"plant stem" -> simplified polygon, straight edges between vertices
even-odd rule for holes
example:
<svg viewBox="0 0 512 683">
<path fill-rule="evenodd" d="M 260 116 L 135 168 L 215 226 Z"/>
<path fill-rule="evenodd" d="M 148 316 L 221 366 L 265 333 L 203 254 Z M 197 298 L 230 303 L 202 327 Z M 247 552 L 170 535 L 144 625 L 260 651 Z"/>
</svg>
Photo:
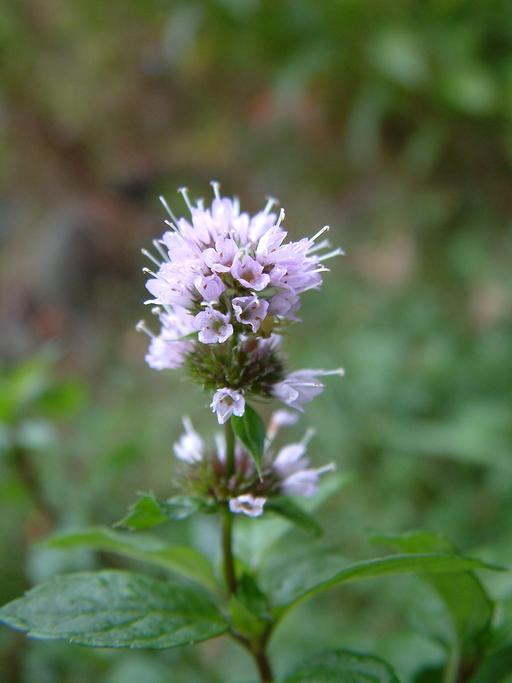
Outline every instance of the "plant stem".
<svg viewBox="0 0 512 683">
<path fill-rule="evenodd" d="M 227 503 L 226 504 L 223 523 L 222 539 L 224 574 L 229 596 L 237 593 L 237 583 L 232 546 L 233 523 L 234 519 Z M 270 634 L 270 628 L 257 645 L 253 645 L 243 637 L 235 637 L 249 651 L 255 662 L 260 676 L 261 683 L 273 683 L 273 675 L 271 665 L 266 652 L 266 643 Z M 226 484 L 235 473 L 235 437 L 231 421 L 229 419 L 225 424 L 226 466 Z"/>
<path fill-rule="evenodd" d="M 224 572 L 226 584 L 230 595 L 236 593 L 237 588 L 237 584 L 232 546 L 233 517 L 227 503 L 224 514 L 222 537 Z M 230 419 L 225 424 L 226 464 L 226 479 L 228 483 L 235 471 L 235 438 Z"/>
<path fill-rule="evenodd" d="M 273 674 L 270 662 L 266 653 L 263 649 L 260 653 L 252 653 L 255 660 L 261 680 L 261 683 L 272 683 L 274 679 L 273 678 Z"/>
<path fill-rule="evenodd" d="M 232 425 L 231 424 L 231 418 L 224 425 L 225 434 L 226 452 L 226 478 L 228 482 L 235 472 L 235 437 Z"/>
</svg>

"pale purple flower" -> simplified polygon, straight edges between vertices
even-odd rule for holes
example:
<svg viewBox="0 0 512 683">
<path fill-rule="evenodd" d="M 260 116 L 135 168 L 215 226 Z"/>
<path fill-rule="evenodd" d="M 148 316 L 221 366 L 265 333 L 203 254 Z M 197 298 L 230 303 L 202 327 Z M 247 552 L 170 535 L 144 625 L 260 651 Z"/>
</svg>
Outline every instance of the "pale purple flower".
<svg viewBox="0 0 512 683">
<path fill-rule="evenodd" d="M 147 281 L 146 286 L 154 298 L 150 303 L 166 306 L 178 306 L 186 308 L 189 307 L 193 300 L 193 282 L 191 277 L 196 277 L 197 273 L 190 272 L 189 277 L 184 277 L 184 268 L 167 262 L 162 264 L 156 273 L 147 269 L 144 270 L 155 277 Z"/>
<path fill-rule="evenodd" d="M 290 319 L 296 321 L 299 319 L 293 314 L 300 306 L 300 297 L 291 290 L 282 290 L 275 294 L 270 300 L 268 314 Z"/>
<path fill-rule="evenodd" d="M 274 469 L 280 477 L 284 478 L 297 471 L 306 468 L 309 464 L 309 460 L 305 457 L 306 451 L 306 443 L 293 443 L 282 448 L 279 452 L 273 464 Z"/>
<path fill-rule="evenodd" d="M 270 281 L 269 275 L 263 272 L 263 266 L 251 257 L 246 254 L 235 259 L 231 268 L 231 275 L 244 286 L 252 290 L 260 291 L 266 288 Z"/>
<path fill-rule="evenodd" d="M 215 248 L 206 249 L 203 254 L 203 259 L 205 263 L 212 271 L 220 273 L 226 273 L 230 271 L 238 251 L 238 248 L 236 243 L 232 238 L 219 238 L 215 243 Z"/>
<path fill-rule="evenodd" d="M 281 491 L 284 495 L 309 497 L 317 493 L 319 480 L 321 474 L 335 470 L 335 465 L 331 463 L 319 468 L 301 469 L 293 473 L 284 479 L 281 483 Z"/>
<path fill-rule="evenodd" d="M 330 245 L 324 234 L 328 229 L 327 225 L 311 237 L 291 242 L 282 226 L 285 215 L 282 209 L 278 216 L 272 209 L 277 201 L 269 198 L 263 210 L 253 215 L 241 210 L 239 200 L 221 196 L 218 183 L 212 183 L 215 198 L 209 203 L 191 200 L 186 189 L 180 190 L 188 210 L 186 216 L 175 216 L 165 199 L 160 198 L 168 214 L 167 229 L 159 239 L 153 241 L 154 252 L 142 251 L 153 264 L 143 270 L 150 276 L 145 284 L 152 297 L 146 303 L 156 305 L 166 316 L 189 320 L 187 332 L 177 332 L 175 325 L 162 321 L 161 333 L 152 337 L 146 359 L 150 366 L 157 369 L 173 368 L 183 365 L 186 355 L 198 347 L 198 342 L 213 345 L 225 343 L 235 332 L 233 324 L 235 320 L 245 327 L 237 342 L 253 336 L 253 357 L 259 361 L 276 350 L 275 337 L 281 333 L 285 322 L 298 320 L 297 312 L 300 307 L 302 292 L 320 287 L 325 269 L 324 261 L 341 253 L 340 249 L 329 250 Z M 288 405 L 301 411 L 303 404 L 323 390 L 319 372 L 303 371 L 290 375 L 275 386 L 273 393 Z M 260 333 L 262 321 L 270 318 L 268 329 L 275 329 L 270 341 Z"/>
<path fill-rule="evenodd" d="M 290 426 L 296 424 L 299 418 L 297 414 L 283 409 L 275 411 L 272 415 L 267 433 L 268 440 L 271 441 L 275 438 L 282 426 Z"/>
<path fill-rule="evenodd" d="M 223 424 L 233 415 L 240 417 L 244 414 L 245 408 L 245 400 L 242 392 L 226 388 L 221 388 L 216 391 L 210 405 L 212 412 L 216 413 L 219 424 Z"/>
<path fill-rule="evenodd" d="M 262 497 L 256 497 L 251 494 L 243 494 L 229 500 L 229 508 L 231 512 L 244 514 L 250 517 L 257 517 L 262 515 L 265 502 L 266 502 L 266 498 Z"/>
<path fill-rule="evenodd" d="M 208 276 L 198 276 L 195 281 L 195 286 L 203 300 L 212 303 L 217 303 L 221 294 L 226 289 L 222 281 L 218 275 L 214 274 Z"/>
<path fill-rule="evenodd" d="M 236 320 L 244 325 L 249 325 L 254 333 L 256 333 L 266 315 L 269 306 L 268 302 L 263 299 L 259 299 L 255 294 L 243 297 L 237 297 L 232 300 L 232 304 Z"/>
<path fill-rule="evenodd" d="M 183 419 L 183 424 L 185 429 L 185 433 L 180 438 L 174 445 L 174 451 L 177 458 L 189 464 L 197 463 L 202 461 L 204 456 L 204 443 L 202 439 L 194 429 L 191 421 L 186 415 Z"/>
<path fill-rule="evenodd" d="M 233 327 L 230 322 L 230 318 L 229 314 L 224 314 L 210 306 L 203 311 L 197 314 L 194 319 L 194 328 L 199 331 L 198 337 L 200 342 L 207 344 L 222 343 L 226 341 L 233 333 Z"/>
<path fill-rule="evenodd" d="M 336 375 L 343 376 L 344 372 L 342 368 L 331 371 L 308 369 L 292 372 L 282 381 L 273 386 L 273 395 L 287 405 L 302 412 L 304 404 L 310 401 L 324 390 L 324 385 L 318 379 L 318 377 L 330 375 Z"/>
<path fill-rule="evenodd" d="M 158 317 L 162 328 L 158 335 L 153 334 L 146 326 L 144 320 L 138 323 L 136 329 L 145 332 L 150 338 L 150 344 L 145 359 L 149 366 L 157 370 L 178 368 L 182 365 L 185 355 L 192 349 L 193 343 L 191 339 L 184 339 L 194 331 L 193 324 L 193 317 L 183 309 L 178 308 L 175 312 L 163 313 L 157 308 L 154 312 Z"/>
</svg>

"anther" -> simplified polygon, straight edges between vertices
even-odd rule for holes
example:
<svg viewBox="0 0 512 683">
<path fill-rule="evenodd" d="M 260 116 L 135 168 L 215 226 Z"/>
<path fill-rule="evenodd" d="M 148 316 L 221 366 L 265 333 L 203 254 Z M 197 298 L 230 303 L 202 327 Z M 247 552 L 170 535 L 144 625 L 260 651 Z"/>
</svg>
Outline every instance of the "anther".
<svg viewBox="0 0 512 683">
<path fill-rule="evenodd" d="M 281 224 L 285 217 L 285 210 L 282 208 L 281 208 L 278 219 L 276 223 L 276 227 L 280 227 Z"/>
<path fill-rule="evenodd" d="M 310 240 L 310 242 L 312 242 L 316 241 L 316 239 L 326 232 L 327 232 L 330 230 L 330 226 L 328 225 L 326 225 L 315 234 Z"/>
<path fill-rule="evenodd" d="M 188 188 L 184 187 L 178 189 L 178 193 L 182 195 L 185 202 L 190 212 L 192 212 L 193 208 L 193 207 L 189 198 L 188 193 Z"/>
<path fill-rule="evenodd" d="M 279 202 L 278 201 L 277 199 L 271 196 L 268 196 L 266 205 L 263 211 L 264 213 L 268 215 L 273 207 L 275 205 Z"/>
<path fill-rule="evenodd" d="M 164 222 L 167 226 L 171 228 L 173 231 L 178 232 L 178 230 L 175 224 L 172 222 L 166 219 L 165 218 Z"/>
<path fill-rule="evenodd" d="M 211 181 L 210 184 L 213 190 L 216 199 L 220 199 L 221 198 L 220 191 L 220 183 L 217 181 Z"/>
<path fill-rule="evenodd" d="M 155 337 L 154 333 L 147 327 L 145 321 L 141 320 L 136 324 L 135 328 L 137 332 L 142 332 L 144 333 L 152 339 L 156 338 Z"/>
</svg>

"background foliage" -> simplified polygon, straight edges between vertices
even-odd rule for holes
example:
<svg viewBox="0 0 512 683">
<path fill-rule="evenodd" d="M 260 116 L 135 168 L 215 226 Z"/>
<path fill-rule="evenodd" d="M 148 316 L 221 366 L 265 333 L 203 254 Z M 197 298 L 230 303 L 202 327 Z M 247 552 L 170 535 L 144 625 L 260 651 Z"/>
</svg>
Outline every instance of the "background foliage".
<svg viewBox="0 0 512 683">
<path fill-rule="evenodd" d="M 307 408 L 306 421 L 318 430 L 313 449 L 319 463 L 332 458 L 352 482 L 324 508 L 322 522 L 334 544 L 350 557 L 370 557 L 369 532 L 388 533 L 420 527 L 445 534 L 466 552 L 502 562 L 511 562 L 512 519 L 511 318 L 512 6 L 505 0 L 399 0 L 389 4 L 374 0 L 241 0 L 179 1 L 13 0 L 0 6 L 0 213 L 0 352 L 3 364 L 0 382 L 0 597 L 2 603 L 55 572 L 128 565 L 111 554 L 50 549 L 38 543 L 53 530 L 117 521 L 139 489 L 169 495 L 172 476 L 171 444 L 178 431 L 181 414 L 203 415 L 203 396 L 176 376 L 151 372 L 143 364 L 145 341 L 132 330 L 144 297 L 139 248 L 162 230 L 158 192 L 173 200 L 175 187 L 186 183 L 196 193 L 208 193 L 208 179 L 216 178 L 253 210 L 271 193 L 285 205 L 289 230 L 295 237 L 330 222 L 333 242 L 345 246 L 348 255 L 334 265 L 322 292 L 309 294 L 299 334 L 287 340 L 293 366 L 345 366 L 348 375 Z M 272 648 L 280 673 L 289 670 L 298 656 L 326 648 L 353 647 L 385 656 L 405 683 L 442 659 L 441 602 L 416 580 L 400 577 L 347 587 L 310 602 L 282 625 Z M 246 656 L 224 640 L 155 654 L 92 651 L 57 643 L 29 641 L 3 629 L 0 635 L 1 663 L 10 683 L 100 683 L 248 681 Z M 205 549 L 215 540 L 209 517 L 168 527 L 161 532 Z M 511 580 L 502 574 L 484 577 L 493 595 L 505 599 L 497 617 L 505 639 L 510 630 Z M 298 530 L 289 537 L 290 547 L 305 541 Z"/>
</svg>

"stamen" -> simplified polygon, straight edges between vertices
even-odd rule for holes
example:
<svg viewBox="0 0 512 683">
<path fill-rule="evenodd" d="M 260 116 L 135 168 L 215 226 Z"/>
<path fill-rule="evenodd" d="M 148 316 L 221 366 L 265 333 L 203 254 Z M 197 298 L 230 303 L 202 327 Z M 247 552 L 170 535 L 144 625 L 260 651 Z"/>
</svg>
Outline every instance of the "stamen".
<svg viewBox="0 0 512 683">
<path fill-rule="evenodd" d="M 178 229 L 175 224 L 170 221 L 166 219 L 165 221 L 164 219 L 164 223 L 172 229 L 173 231 L 178 232 Z"/>
<path fill-rule="evenodd" d="M 331 242 L 327 239 L 324 239 L 319 243 L 308 249 L 307 254 L 309 255 L 323 249 L 331 246 Z"/>
<path fill-rule="evenodd" d="M 282 208 L 281 208 L 278 219 L 276 223 L 276 227 L 280 227 L 281 224 L 285 217 L 285 210 Z"/>
<path fill-rule="evenodd" d="M 271 196 L 268 196 L 266 205 L 263 211 L 263 213 L 268 215 L 275 204 L 279 203 L 277 199 Z"/>
<path fill-rule="evenodd" d="M 319 237 L 326 232 L 327 232 L 330 230 L 330 226 L 326 225 L 321 229 L 311 238 L 310 237 L 310 242 L 315 242 L 318 237 Z"/>
<path fill-rule="evenodd" d="M 330 376 L 337 375 L 341 377 L 345 376 L 345 372 L 344 368 L 339 368 L 331 370 L 315 370 L 315 373 L 320 376 Z"/>
<path fill-rule="evenodd" d="M 152 242 L 155 248 L 165 261 L 169 262 L 169 258 L 162 247 L 162 243 L 158 240 L 154 239 Z"/>
<path fill-rule="evenodd" d="M 320 262 L 334 257 L 340 255 L 345 255 L 345 253 L 343 249 L 342 248 L 338 248 L 326 254 L 320 256 L 317 260 Z"/>
<path fill-rule="evenodd" d="M 183 416 L 182 421 L 184 427 L 187 433 L 188 432 L 194 431 L 193 426 L 191 420 L 188 416 Z"/>
<path fill-rule="evenodd" d="M 220 183 L 217 181 L 211 181 L 210 184 L 213 190 L 216 199 L 221 199 L 220 190 Z"/>
<path fill-rule="evenodd" d="M 159 267 L 161 266 L 161 263 L 147 250 L 143 248 L 142 247 L 141 252 L 141 253 L 154 263 L 156 265 Z"/>
<path fill-rule="evenodd" d="M 307 446 L 311 439 L 315 436 L 316 432 L 316 430 L 312 428 L 308 428 L 305 433 L 301 441 L 305 446 Z"/>
<path fill-rule="evenodd" d="M 135 328 L 137 332 L 142 332 L 152 339 L 156 338 L 155 337 L 154 333 L 147 327 L 145 321 L 141 320 L 136 324 Z"/>
<path fill-rule="evenodd" d="M 143 273 L 152 275 L 155 278 L 160 279 L 160 277 L 147 267 L 143 267 L 142 270 Z"/>
<path fill-rule="evenodd" d="M 178 222 L 170 207 L 167 202 L 163 196 L 159 196 L 159 199 L 162 204 L 174 223 Z"/>
<path fill-rule="evenodd" d="M 202 211 L 204 210 L 204 200 L 203 198 L 199 198 L 196 202 L 198 209 Z"/>
<path fill-rule="evenodd" d="M 317 474 L 323 474 L 329 472 L 335 471 L 336 467 L 335 463 L 330 463 L 326 465 L 316 469 Z"/>
<path fill-rule="evenodd" d="M 193 207 L 189 198 L 188 193 L 188 188 L 184 187 L 178 189 L 178 193 L 182 195 L 185 202 L 190 212 L 192 212 Z"/>
</svg>

